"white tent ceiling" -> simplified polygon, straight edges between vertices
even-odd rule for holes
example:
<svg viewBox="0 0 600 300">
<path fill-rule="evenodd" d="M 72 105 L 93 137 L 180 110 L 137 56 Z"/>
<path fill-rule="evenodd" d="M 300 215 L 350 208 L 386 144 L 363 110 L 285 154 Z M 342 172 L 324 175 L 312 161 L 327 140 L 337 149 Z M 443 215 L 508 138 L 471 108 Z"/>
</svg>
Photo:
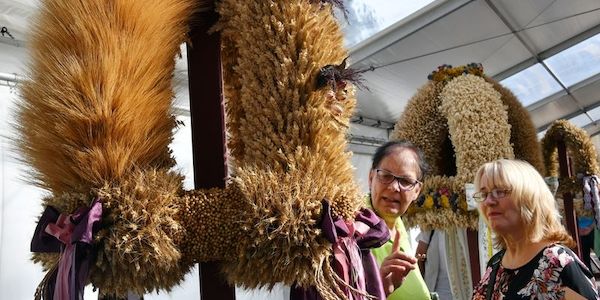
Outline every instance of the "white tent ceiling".
<svg viewBox="0 0 600 300">
<path fill-rule="evenodd" d="M 427 80 L 427 75 L 441 64 L 449 64 L 455 66 L 475 62 L 482 62 L 486 74 L 499 80 L 517 94 L 527 107 L 538 130 L 543 131 L 553 121 L 560 118 L 575 118 L 590 134 L 595 135 L 600 131 L 600 127 L 594 123 L 600 116 L 595 109 L 600 103 L 600 67 L 595 63 L 600 62 L 600 0 L 442 0 L 434 2 L 412 15 L 353 47 L 350 56 L 353 68 L 362 69 L 375 67 L 375 71 L 364 73 L 369 90 L 360 91 L 358 95 L 359 102 L 358 115 L 368 118 L 394 123 L 399 117 L 409 99 Z M 535 99 L 535 103 L 527 105 L 528 99 Z M 579 45 L 580 50 L 573 51 Z"/>
</svg>

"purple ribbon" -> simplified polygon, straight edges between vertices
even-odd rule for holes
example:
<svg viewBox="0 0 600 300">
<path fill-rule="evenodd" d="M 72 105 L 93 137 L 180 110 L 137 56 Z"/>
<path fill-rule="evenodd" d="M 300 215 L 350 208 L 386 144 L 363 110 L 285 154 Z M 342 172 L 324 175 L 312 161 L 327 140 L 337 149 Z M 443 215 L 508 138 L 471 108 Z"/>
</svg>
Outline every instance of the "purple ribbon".
<svg viewBox="0 0 600 300">
<path fill-rule="evenodd" d="M 381 246 L 390 239 L 389 232 L 386 225 L 372 210 L 364 208 L 358 212 L 353 223 L 347 222 L 340 218 L 332 218 L 329 201 L 323 200 L 323 216 L 320 226 L 326 239 L 332 243 L 333 253 L 332 267 L 338 276 L 343 279 L 347 285 L 361 292 L 357 293 L 345 286 L 339 286 L 349 299 L 365 299 L 361 293 L 365 293 L 373 296 L 377 299 L 386 299 L 379 273 L 379 268 L 370 250 Z M 322 299 L 314 287 L 306 289 L 293 285 L 290 300 L 318 300 Z"/>
<path fill-rule="evenodd" d="M 93 234 L 97 231 L 102 215 L 102 205 L 99 199 L 95 199 L 90 206 L 77 209 L 72 215 L 60 214 L 55 208 L 48 206 L 43 213 L 35 230 L 31 245 L 31 252 L 61 252 L 60 258 L 57 267 L 51 270 L 47 276 L 48 280 L 43 282 L 43 292 L 42 297 L 46 299 L 63 300 L 74 300 L 83 299 L 83 291 L 87 282 L 91 257 L 91 244 L 93 240 Z"/>
</svg>

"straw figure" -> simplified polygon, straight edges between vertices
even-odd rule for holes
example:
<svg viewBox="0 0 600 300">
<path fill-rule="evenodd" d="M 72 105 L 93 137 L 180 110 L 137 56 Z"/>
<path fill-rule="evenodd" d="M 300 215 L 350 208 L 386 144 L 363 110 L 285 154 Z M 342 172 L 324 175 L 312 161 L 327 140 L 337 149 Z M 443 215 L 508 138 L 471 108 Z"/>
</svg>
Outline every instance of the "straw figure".
<svg viewBox="0 0 600 300">
<path fill-rule="evenodd" d="M 409 101 L 392 134 L 392 138 L 401 138 L 409 140 L 423 149 L 428 160 L 432 165 L 431 176 L 425 178 L 421 196 L 409 209 L 403 219 L 408 227 L 420 226 L 424 228 L 445 228 L 452 226 L 477 229 L 477 210 L 468 210 L 464 184 L 472 182 L 473 174 L 482 163 L 499 158 L 519 158 L 527 161 L 543 172 L 543 165 L 540 145 L 536 137 L 536 132 L 528 113 L 511 92 L 490 78 L 485 76 L 481 65 L 473 63 L 465 66 L 454 67 L 443 65 L 429 75 L 429 80 Z"/>
<path fill-rule="evenodd" d="M 340 30 L 331 9 L 341 1 L 291 0 L 253 1 L 223 0 L 216 6 L 221 18 L 214 29 L 221 33 L 229 147 L 233 172 L 225 189 L 184 191 L 181 175 L 172 169 L 175 162 L 168 148 L 176 125 L 171 109 L 174 59 L 185 40 L 191 15 L 198 6 L 193 0 L 97 1 L 43 0 L 32 38 L 30 77 L 21 86 L 23 101 L 17 114 L 18 144 L 23 160 L 32 167 L 31 181 L 48 191 L 32 247 L 35 259 L 49 271 L 36 296 L 50 298 L 54 273 L 60 278 L 71 253 L 79 255 L 66 274 L 78 274 L 77 289 L 89 281 L 103 293 L 124 296 L 129 291 L 139 294 L 174 287 L 195 262 L 222 261 L 222 271 L 228 281 L 247 288 L 274 285 L 277 281 L 305 288 L 315 287 L 323 299 L 344 299 L 351 293 L 366 294 L 331 267 L 333 248 L 339 240 L 328 239 L 321 224 L 329 218 L 351 224 L 360 212 L 361 198 L 354 180 L 345 138 L 350 117 L 355 106 L 354 89 L 350 82 L 355 73 L 344 68 L 345 51 Z M 62 241 L 65 232 L 74 237 Z M 347 243 L 357 242 L 350 236 Z M 385 225 L 369 224 L 371 228 Z"/>
</svg>

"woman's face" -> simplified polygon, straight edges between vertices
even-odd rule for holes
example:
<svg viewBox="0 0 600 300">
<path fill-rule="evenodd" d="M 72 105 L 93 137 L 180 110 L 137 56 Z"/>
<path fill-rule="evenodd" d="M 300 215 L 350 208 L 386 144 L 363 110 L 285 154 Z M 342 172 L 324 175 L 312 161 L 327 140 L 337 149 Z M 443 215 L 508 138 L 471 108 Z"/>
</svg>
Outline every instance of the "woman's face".
<svg viewBox="0 0 600 300">
<path fill-rule="evenodd" d="M 485 185 L 484 183 L 489 183 L 485 174 L 480 179 L 482 185 L 479 191 L 482 192 L 487 193 L 487 197 L 480 203 L 480 208 L 482 213 L 487 220 L 491 228 L 498 234 L 502 236 L 521 234 L 524 230 L 521 217 L 521 213 L 516 201 L 512 197 L 510 191 L 506 192 L 504 197 L 494 197 L 492 191 L 495 189 L 502 191 L 508 190 L 506 187 L 498 187 Z"/>
<path fill-rule="evenodd" d="M 421 184 L 417 184 L 413 189 L 408 191 L 401 188 L 397 180 L 395 180 L 388 184 L 383 183 L 377 175 L 377 170 L 371 170 L 369 176 L 369 183 L 373 208 L 380 217 L 384 219 L 387 223 L 395 221 L 395 219 L 405 213 L 412 201 L 416 200 L 421 190 Z M 410 180 L 418 180 L 418 168 L 417 155 L 412 150 L 404 148 L 397 148 L 382 159 L 377 169 L 387 172 L 399 177 L 404 177 Z"/>
</svg>

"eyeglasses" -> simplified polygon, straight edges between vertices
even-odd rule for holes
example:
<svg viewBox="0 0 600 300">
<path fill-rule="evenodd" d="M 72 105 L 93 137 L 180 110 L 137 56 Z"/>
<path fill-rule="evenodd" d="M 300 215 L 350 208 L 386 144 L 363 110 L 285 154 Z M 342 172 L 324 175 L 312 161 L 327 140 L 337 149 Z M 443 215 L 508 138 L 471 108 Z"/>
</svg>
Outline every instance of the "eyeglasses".
<svg viewBox="0 0 600 300">
<path fill-rule="evenodd" d="M 388 171 L 379 169 L 375 169 L 378 180 L 384 184 L 389 184 L 393 183 L 393 181 L 397 180 L 399 185 L 400 189 L 404 191 L 410 191 L 414 189 L 417 185 L 422 183 L 418 180 L 409 177 L 403 176 L 396 176 Z"/>
<path fill-rule="evenodd" d="M 492 198 L 496 200 L 503 198 L 510 194 L 511 190 L 501 189 L 492 189 L 491 192 L 482 192 L 484 191 L 477 192 L 473 194 L 473 197 L 476 201 L 481 202 L 485 201 L 485 198 L 486 200 L 489 194 Z"/>
</svg>

